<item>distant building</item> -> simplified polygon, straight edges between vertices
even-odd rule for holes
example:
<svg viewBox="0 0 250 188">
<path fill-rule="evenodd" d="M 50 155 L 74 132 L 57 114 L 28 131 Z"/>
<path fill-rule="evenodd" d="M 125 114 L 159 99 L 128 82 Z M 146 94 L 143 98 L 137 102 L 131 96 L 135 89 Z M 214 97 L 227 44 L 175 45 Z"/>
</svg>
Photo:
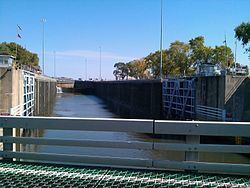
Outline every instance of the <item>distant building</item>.
<svg viewBox="0 0 250 188">
<path fill-rule="evenodd" d="M 0 67 L 9 68 L 11 68 L 13 64 L 13 60 L 15 60 L 15 57 L 10 55 L 0 55 Z"/>
<path fill-rule="evenodd" d="M 221 75 L 225 75 L 225 71 L 221 69 L 221 67 L 219 65 L 207 63 L 205 64 L 201 64 L 197 67 L 196 71 L 196 75 L 199 76 L 212 76 Z"/>
</svg>

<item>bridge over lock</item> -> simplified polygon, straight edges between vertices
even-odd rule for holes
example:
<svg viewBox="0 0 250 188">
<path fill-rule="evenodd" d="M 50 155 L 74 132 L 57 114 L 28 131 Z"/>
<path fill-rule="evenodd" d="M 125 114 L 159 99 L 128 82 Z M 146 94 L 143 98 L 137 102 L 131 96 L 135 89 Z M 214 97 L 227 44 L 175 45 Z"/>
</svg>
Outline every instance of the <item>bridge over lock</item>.
<svg viewBox="0 0 250 188">
<path fill-rule="evenodd" d="M 34 117 L 0 117 L 0 124 L 3 129 L 3 135 L 0 140 L 3 144 L 3 149 L 0 153 L 1 160 L 0 165 L 0 183 L 1 187 L 185 187 L 250 187 L 250 164 L 220 163 L 215 161 L 205 162 L 199 160 L 199 152 L 237 153 L 246 154 L 250 153 L 250 145 L 230 145 L 217 143 L 211 144 L 204 144 L 199 141 L 202 136 L 214 136 L 233 137 L 237 136 L 246 137 L 250 137 L 250 123 L 228 122 L 175 121 L 124 119 L 77 118 L 56 118 Z M 185 136 L 185 143 L 167 142 L 162 139 L 158 140 L 152 139 L 148 141 L 122 141 L 92 140 L 86 139 L 82 140 L 32 137 L 17 137 L 12 135 L 15 129 L 46 129 L 58 131 L 65 130 L 90 131 L 121 132 L 129 132 L 143 134 L 160 135 L 181 135 Z M 152 157 L 136 158 L 101 156 L 49 153 L 23 152 L 16 151 L 14 146 L 19 144 L 49 145 L 58 146 L 80 147 L 84 148 L 89 147 L 102 148 L 151 150 L 152 152 L 165 151 L 180 151 L 185 152 L 185 157 L 183 161 L 169 160 L 167 159 L 159 160 Z"/>
</svg>

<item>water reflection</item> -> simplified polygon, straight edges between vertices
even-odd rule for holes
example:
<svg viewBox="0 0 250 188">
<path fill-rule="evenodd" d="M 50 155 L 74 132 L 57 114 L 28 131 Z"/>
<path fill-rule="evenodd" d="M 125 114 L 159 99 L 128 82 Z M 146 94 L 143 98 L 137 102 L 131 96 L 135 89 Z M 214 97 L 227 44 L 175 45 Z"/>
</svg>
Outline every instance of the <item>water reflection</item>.
<svg viewBox="0 0 250 188">
<path fill-rule="evenodd" d="M 77 154 L 88 155 L 106 156 L 123 157 L 149 158 L 177 160 L 184 160 L 185 156 L 185 152 L 161 151 L 156 151 L 127 149 L 94 148 L 74 147 L 48 146 L 44 146 L 24 145 L 22 148 L 23 151 L 31 151 L 51 153 Z M 94 96 L 84 95 L 67 94 L 58 95 L 57 97 L 52 116 L 63 117 L 83 117 L 92 118 L 96 117 L 101 118 L 116 118 L 117 116 L 109 111 L 107 109 L 102 100 Z M 163 141 L 161 138 L 152 138 L 152 135 L 142 134 L 134 134 L 111 132 L 101 132 L 79 131 L 72 131 L 38 130 L 26 130 L 25 136 L 35 136 L 49 138 L 78 139 L 108 140 L 120 141 L 124 140 L 129 141 L 149 141 L 153 140 L 158 141 Z M 242 155 L 235 154 L 211 153 L 200 153 L 200 161 L 235 162 L 233 163 L 241 162 L 250 163 L 249 157 Z M 185 137 L 172 137 L 169 139 L 164 139 L 165 142 L 185 143 Z"/>
</svg>

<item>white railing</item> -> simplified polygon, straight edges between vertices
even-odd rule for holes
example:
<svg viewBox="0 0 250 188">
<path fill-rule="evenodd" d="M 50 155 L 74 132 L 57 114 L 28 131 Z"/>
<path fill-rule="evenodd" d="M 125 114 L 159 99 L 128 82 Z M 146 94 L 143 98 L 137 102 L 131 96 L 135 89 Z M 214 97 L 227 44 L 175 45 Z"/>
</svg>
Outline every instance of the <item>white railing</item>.
<svg viewBox="0 0 250 188">
<path fill-rule="evenodd" d="M 196 114 L 198 118 L 200 117 L 206 120 L 214 120 L 225 121 L 226 119 L 226 111 L 223 109 L 217 108 L 206 106 L 201 105 L 197 105 L 196 108 Z"/>
<path fill-rule="evenodd" d="M 22 117 L 0 117 L 0 125 L 3 129 L 3 136 L 0 137 L 0 140 L 3 144 L 3 151 L 0 151 L 0 156 L 4 159 L 18 159 L 35 160 L 49 162 L 53 161 L 57 163 L 72 163 L 84 165 L 93 165 L 133 167 L 161 169 L 168 169 L 189 170 L 215 172 L 250 174 L 250 164 L 235 164 L 227 163 L 205 162 L 199 161 L 199 152 L 243 153 L 250 153 L 250 145 L 200 144 L 200 136 L 235 136 L 250 137 L 250 123 L 230 122 L 210 122 L 188 121 L 172 121 L 150 120 L 113 119 L 67 118 Z M 118 141 L 96 140 L 53 139 L 49 138 L 23 137 L 13 137 L 13 128 L 38 129 L 67 130 L 92 131 L 130 132 L 137 133 L 145 133 L 153 135 L 157 134 L 168 135 L 186 135 L 186 143 L 176 143 L 162 142 L 165 140 L 157 141 L 152 139 L 149 141 Z M 104 148 L 134 149 L 145 150 L 149 150 L 152 152 L 157 152 L 166 150 L 171 151 L 180 151 L 185 152 L 185 161 L 180 161 L 160 160 L 152 158 L 135 158 L 117 157 L 103 156 L 81 155 L 76 155 L 52 153 L 22 152 L 13 152 L 13 143 L 20 144 L 50 145 L 63 146 L 89 147 Z"/>
<path fill-rule="evenodd" d="M 23 105 L 18 105 L 12 108 L 10 108 L 10 115 L 15 116 L 22 116 L 23 112 Z"/>
</svg>

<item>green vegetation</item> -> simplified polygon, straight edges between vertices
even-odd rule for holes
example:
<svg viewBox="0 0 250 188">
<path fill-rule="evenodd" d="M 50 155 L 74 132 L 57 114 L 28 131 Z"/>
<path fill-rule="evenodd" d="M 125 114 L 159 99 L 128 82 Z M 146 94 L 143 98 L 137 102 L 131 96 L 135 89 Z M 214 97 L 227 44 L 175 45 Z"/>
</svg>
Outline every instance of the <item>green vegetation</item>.
<svg viewBox="0 0 250 188">
<path fill-rule="evenodd" d="M 163 72 L 164 76 L 190 76 L 194 74 L 195 70 L 198 65 L 207 63 L 216 64 L 220 65 L 223 68 L 228 68 L 234 66 L 234 58 L 231 48 L 224 46 L 226 45 L 216 46 L 213 48 L 205 45 L 204 37 L 200 36 L 190 40 L 186 43 L 180 41 L 176 41 L 170 44 L 169 49 L 163 50 Z M 113 66 L 117 69 L 113 73 L 117 80 L 123 80 L 129 76 L 138 79 L 154 79 L 160 77 L 160 51 L 156 51 L 141 59 L 131 61 L 126 63 L 122 62 L 117 63 Z"/>
<path fill-rule="evenodd" d="M 38 55 L 27 50 L 20 45 L 17 44 L 17 57 L 16 59 L 18 64 L 21 65 L 30 65 L 37 66 L 39 61 Z M 4 43 L 0 43 L 0 54 L 16 56 L 16 43 L 13 42 L 9 43 L 3 42 Z"/>
<path fill-rule="evenodd" d="M 248 47 L 246 47 L 248 43 L 249 45 L 250 41 L 250 22 L 245 23 L 244 21 L 243 23 L 242 23 L 238 26 L 235 28 L 235 37 L 240 41 L 241 41 L 243 46 L 247 48 L 246 49 L 247 52 L 249 52 L 249 57 L 250 55 L 250 46 Z"/>
<path fill-rule="evenodd" d="M 113 66 L 117 69 L 113 71 L 113 73 L 116 78 L 117 81 L 120 77 L 123 81 L 124 78 L 128 76 L 128 68 L 126 64 L 122 62 L 119 62 L 117 63 Z"/>
</svg>

